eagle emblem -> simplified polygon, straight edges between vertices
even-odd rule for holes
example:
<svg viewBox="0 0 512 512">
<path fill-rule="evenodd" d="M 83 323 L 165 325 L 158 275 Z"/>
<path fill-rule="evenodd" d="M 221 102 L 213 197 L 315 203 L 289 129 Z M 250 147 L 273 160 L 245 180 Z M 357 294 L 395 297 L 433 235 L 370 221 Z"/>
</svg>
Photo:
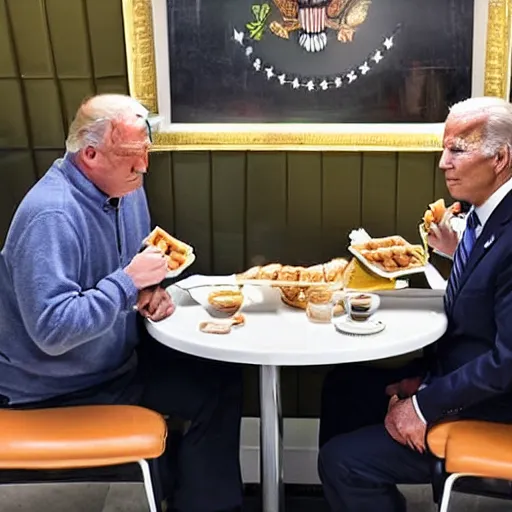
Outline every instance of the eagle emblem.
<svg viewBox="0 0 512 512">
<path fill-rule="evenodd" d="M 319 52 L 325 49 L 327 45 L 327 29 L 336 31 L 338 41 L 344 43 L 352 42 L 357 28 L 366 20 L 371 0 L 272 0 L 283 18 L 279 21 L 272 21 L 269 26 L 271 32 L 275 35 L 284 39 L 289 39 L 291 32 L 298 32 L 298 44 L 308 52 Z"/>
</svg>

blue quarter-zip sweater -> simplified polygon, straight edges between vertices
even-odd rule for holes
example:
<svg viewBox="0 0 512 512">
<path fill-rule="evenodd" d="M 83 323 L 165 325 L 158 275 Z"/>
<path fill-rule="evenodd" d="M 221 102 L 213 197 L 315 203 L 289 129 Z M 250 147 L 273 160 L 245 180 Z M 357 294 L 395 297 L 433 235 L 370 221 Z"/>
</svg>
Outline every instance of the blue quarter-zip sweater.
<svg viewBox="0 0 512 512">
<path fill-rule="evenodd" d="M 93 185 L 73 163 L 71 156 L 67 155 L 55 162 L 42 179 L 37 182 L 24 198 L 15 214 L 0 257 L 0 392 L 14 404 L 38 401 L 95 386 L 134 371 L 137 364 L 134 348 L 138 342 L 133 309 L 138 294 L 133 282 L 123 269 L 136 254 L 150 229 L 149 214 L 145 194 L 142 188 L 122 198 L 117 209 L 111 206 L 106 195 Z"/>
</svg>

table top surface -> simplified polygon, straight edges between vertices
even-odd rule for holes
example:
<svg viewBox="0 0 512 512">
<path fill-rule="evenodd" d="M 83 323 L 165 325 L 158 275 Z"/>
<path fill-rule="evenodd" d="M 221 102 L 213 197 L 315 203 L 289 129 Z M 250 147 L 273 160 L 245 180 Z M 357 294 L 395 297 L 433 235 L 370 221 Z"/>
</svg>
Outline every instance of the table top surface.
<svg viewBox="0 0 512 512">
<path fill-rule="evenodd" d="M 203 333 L 199 329 L 200 322 L 212 319 L 201 305 L 192 299 L 189 293 L 171 285 L 167 290 L 176 304 L 176 311 L 168 318 L 159 322 L 146 321 L 147 330 L 156 340 L 169 347 L 195 356 L 222 361 L 259 365 L 298 366 L 332 364 L 375 360 L 404 354 L 423 348 L 440 338 L 446 330 L 447 320 L 438 298 L 436 305 L 430 307 L 428 301 L 418 308 L 411 298 L 399 299 L 399 306 L 387 307 L 382 303 L 374 318 L 385 323 L 385 329 L 377 334 L 358 336 L 342 334 L 331 324 L 317 324 L 309 321 L 304 311 L 285 306 L 280 300 L 277 290 L 270 290 L 265 293 L 277 293 L 272 297 L 273 303 L 269 307 L 268 296 L 265 309 L 248 307 L 243 311 L 246 320 L 245 325 L 233 328 L 229 334 L 220 335 Z"/>
</svg>

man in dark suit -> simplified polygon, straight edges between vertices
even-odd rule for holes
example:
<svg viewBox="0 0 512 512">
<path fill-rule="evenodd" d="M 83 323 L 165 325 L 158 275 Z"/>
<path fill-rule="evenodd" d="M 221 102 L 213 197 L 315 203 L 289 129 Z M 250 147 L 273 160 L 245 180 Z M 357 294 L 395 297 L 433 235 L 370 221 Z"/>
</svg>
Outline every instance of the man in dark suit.
<svg viewBox="0 0 512 512">
<path fill-rule="evenodd" d="M 471 418 L 512 422 L 512 179 L 512 105 L 498 98 L 473 98 L 453 106 L 446 121 L 440 165 L 450 194 L 456 199 L 469 202 L 472 206 L 467 218 L 467 226 L 454 254 L 452 269 L 444 301 L 449 324 L 445 335 L 426 350 L 424 357 L 398 369 L 373 368 L 360 365 L 343 365 L 336 368 L 327 376 L 323 389 L 320 434 L 319 471 L 326 497 L 333 511 L 353 512 L 405 512 L 405 501 L 395 484 L 426 483 L 430 481 L 430 459 L 424 446 L 428 427 L 442 419 Z"/>
</svg>

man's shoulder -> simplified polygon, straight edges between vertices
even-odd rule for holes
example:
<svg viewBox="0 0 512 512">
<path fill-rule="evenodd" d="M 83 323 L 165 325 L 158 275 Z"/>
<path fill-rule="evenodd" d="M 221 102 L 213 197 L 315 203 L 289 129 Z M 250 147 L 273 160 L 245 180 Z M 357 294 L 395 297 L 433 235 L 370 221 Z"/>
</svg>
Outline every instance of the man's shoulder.
<svg viewBox="0 0 512 512">
<path fill-rule="evenodd" d="M 31 224 L 48 215 L 62 213 L 71 219 L 76 218 L 74 210 L 76 208 L 75 201 L 69 183 L 59 170 L 52 166 L 42 178 L 32 186 L 20 203 L 16 211 L 11 223 L 8 235 L 14 233 L 16 238 L 21 235 L 26 228 Z"/>
<path fill-rule="evenodd" d="M 51 210 L 59 210 L 64 208 L 71 198 L 69 181 L 56 169 L 52 166 L 43 177 L 36 183 L 32 187 L 20 203 L 18 210 L 18 214 L 26 214 L 32 217 L 39 213 Z"/>
</svg>

